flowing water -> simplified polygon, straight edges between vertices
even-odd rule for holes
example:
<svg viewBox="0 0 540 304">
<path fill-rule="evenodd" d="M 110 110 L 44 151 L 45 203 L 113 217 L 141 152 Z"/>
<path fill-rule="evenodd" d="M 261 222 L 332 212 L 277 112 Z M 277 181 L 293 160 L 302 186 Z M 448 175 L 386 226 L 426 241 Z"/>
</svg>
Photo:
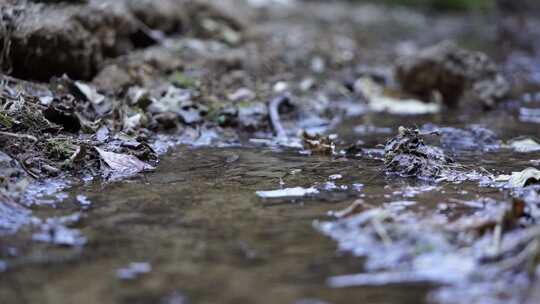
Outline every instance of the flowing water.
<svg viewBox="0 0 540 304">
<path fill-rule="evenodd" d="M 423 283 L 344 288 L 332 288 L 326 283 L 329 277 L 362 272 L 364 259 L 339 250 L 335 242 L 318 231 L 313 225 L 323 221 L 333 221 L 327 212 L 344 208 L 360 197 L 373 206 L 402 201 L 415 201 L 414 210 L 420 213 L 438 208 L 438 204 L 455 200 L 465 201 L 488 197 L 505 201 L 509 193 L 498 189 L 478 187 L 478 182 L 452 183 L 430 183 L 383 174 L 383 163 L 375 157 L 307 156 L 295 150 L 247 145 L 242 147 L 216 148 L 177 147 L 164 157 L 156 171 L 118 182 L 91 181 L 74 185 L 63 192 L 63 202 L 35 206 L 33 216 L 40 219 L 80 214 L 68 227 L 80 233 L 74 236 L 84 240 L 64 246 L 33 241 L 30 232 L 24 229 L 17 234 L 1 238 L 1 255 L 5 271 L 0 274 L 0 303 L 313 303 L 422 303 L 434 285 Z M 336 131 L 345 143 L 362 139 L 367 147 L 373 148 L 395 133 L 399 125 L 421 125 L 423 120 L 446 126 L 464 127 L 473 124 L 483 124 L 504 140 L 524 134 L 535 135 L 538 125 L 519 121 L 514 115 L 498 113 L 481 118 L 460 114 L 409 119 L 375 114 L 344 122 Z M 498 149 L 494 152 L 451 152 L 460 162 L 506 173 L 531 166 L 530 159 L 540 159 L 540 153 L 516 153 L 506 149 Z M 321 193 L 310 197 L 291 199 L 260 199 L 255 191 L 312 186 L 319 188 Z M 356 134 L 352 131 L 356 125 L 374 123 L 384 134 Z M 331 181 L 329 176 L 337 174 L 343 177 Z M 468 210 L 462 206 L 454 215 Z"/>
</svg>

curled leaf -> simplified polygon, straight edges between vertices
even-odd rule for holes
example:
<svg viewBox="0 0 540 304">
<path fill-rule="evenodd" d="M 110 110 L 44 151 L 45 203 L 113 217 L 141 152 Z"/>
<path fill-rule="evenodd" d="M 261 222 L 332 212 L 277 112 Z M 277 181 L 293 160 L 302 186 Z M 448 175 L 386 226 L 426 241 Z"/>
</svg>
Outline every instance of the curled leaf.
<svg viewBox="0 0 540 304">
<path fill-rule="evenodd" d="M 501 175 L 496 177 L 495 181 L 503 182 L 507 182 L 508 186 L 516 188 L 528 186 L 528 185 L 540 182 L 540 170 L 531 167 L 519 172 L 514 172 L 510 175 Z"/>
<path fill-rule="evenodd" d="M 133 155 L 123 154 L 105 151 L 97 147 L 95 148 L 103 160 L 111 169 L 117 173 L 128 175 L 135 174 L 144 171 L 150 171 L 155 169 L 154 167 L 148 164 L 143 162 L 134 156 Z"/>
<path fill-rule="evenodd" d="M 540 143 L 536 142 L 534 139 L 528 138 L 523 138 L 521 139 L 517 139 L 510 142 L 510 147 L 514 150 L 518 152 L 526 153 L 527 152 L 540 151 Z"/>
</svg>

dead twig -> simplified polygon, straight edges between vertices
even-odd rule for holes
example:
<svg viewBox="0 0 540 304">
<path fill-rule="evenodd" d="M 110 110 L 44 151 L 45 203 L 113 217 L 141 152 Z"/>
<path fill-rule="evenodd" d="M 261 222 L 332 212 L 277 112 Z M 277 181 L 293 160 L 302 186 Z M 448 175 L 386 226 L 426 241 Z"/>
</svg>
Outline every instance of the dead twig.
<svg viewBox="0 0 540 304">
<path fill-rule="evenodd" d="M 2 131 L 0 131 L 0 135 L 4 136 L 17 138 L 21 139 L 25 139 L 29 140 L 33 142 L 37 142 L 38 140 L 36 137 L 28 134 L 20 134 L 8 132 Z"/>
<path fill-rule="evenodd" d="M 269 114 L 272 126 L 275 132 L 277 138 L 286 138 L 287 136 L 286 132 L 281 122 L 279 111 L 279 107 L 280 107 L 282 103 L 283 103 L 289 100 L 286 96 L 280 96 L 270 101 L 269 106 Z"/>
</svg>

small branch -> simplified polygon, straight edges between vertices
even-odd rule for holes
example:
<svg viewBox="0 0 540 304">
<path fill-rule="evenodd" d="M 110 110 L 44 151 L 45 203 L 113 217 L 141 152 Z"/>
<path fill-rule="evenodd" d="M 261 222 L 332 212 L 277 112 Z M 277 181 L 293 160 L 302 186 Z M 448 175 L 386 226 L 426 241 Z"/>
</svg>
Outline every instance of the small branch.
<svg viewBox="0 0 540 304">
<path fill-rule="evenodd" d="M 33 142 L 37 142 L 39 140 L 34 136 L 26 134 L 20 134 L 8 132 L 0 131 L 0 135 L 17 138 L 21 139 L 25 139 L 29 140 Z"/>
<path fill-rule="evenodd" d="M 281 122 L 279 111 L 279 108 L 284 101 L 285 103 L 288 99 L 289 98 L 285 96 L 281 96 L 273 99 L 269 104 L 269 113 L 272 126 L 275 132 L 276 137 L 279 138 L 286 138 L 287 136 L 286 132 Z"/>
</svg>

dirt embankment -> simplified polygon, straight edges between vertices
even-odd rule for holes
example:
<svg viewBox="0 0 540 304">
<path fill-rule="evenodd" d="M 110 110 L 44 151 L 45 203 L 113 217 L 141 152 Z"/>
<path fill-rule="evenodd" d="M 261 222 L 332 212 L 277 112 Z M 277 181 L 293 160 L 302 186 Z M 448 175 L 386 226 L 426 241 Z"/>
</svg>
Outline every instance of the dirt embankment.
<svg viewBox="0 0 540 304">
<path fill-rule="evenodd" d="M 91 79 L 105 60 L 129 53 L 135 49 L 159 43 L 165 35 L 176 34 L 210 37 L 210 24 L 216 28 L 229 27 L 231 31 L 240 30 L 241 25 L 232 18 L 224 15 L 206 3 L 183 0 L 168 0 L 156 2 L 151 0 L 121 1 L 91 0 L 89 1 L 13 1 L 1 9 L 2 18 L 3 46 L 2 66 L 5 70 L 10 71 L 12 76 L 24 79 L 47 81 L 53 76 L 68 75 L 74 79 Z"/>
<path fill-rule="evenodd" d="M 0 148 L 7 175 L 0 180 L 0 195 L 17 199 L 24 187 L 13 186 L 26 178 L 39 178 L 61 175 L 67 172 L 96 175 L 113 168 L 104 156 L 114 156 L 127 167 L 134 156 L 146 162 L 156 161 L 156 152 L 148 145 L 157 131 L 198 123 L 208 110 L 196 101 L 200 96 L 198 84 L 183 74 L 183 59 L 180 53 L 184 45 L 177 42 L 193 40 L 195 44 L 239 45 L 243 38 L 243 24 L 206 1 L 173 0 L 155 1 L 150 0 L 124 1 L 91 0 L 85 1 L 44 1 L 8 0 L 0 5 L 0 110 Z M 99 146 L 103 149 L 116 155 L 100 153 Z M 174 43 L 170 41 L 170 37 L 177 37 Z"/>
</svg>

